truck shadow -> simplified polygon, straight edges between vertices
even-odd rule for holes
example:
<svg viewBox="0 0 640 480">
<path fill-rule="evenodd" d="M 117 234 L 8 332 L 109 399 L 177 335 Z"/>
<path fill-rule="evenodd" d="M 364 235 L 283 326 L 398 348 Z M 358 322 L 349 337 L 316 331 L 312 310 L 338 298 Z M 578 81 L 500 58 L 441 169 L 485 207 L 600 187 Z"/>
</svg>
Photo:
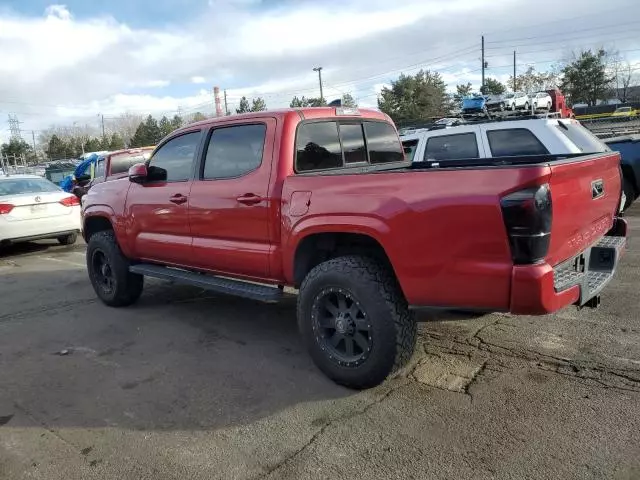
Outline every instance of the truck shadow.
<svg viewBox="0 0 640 480">
<path fill-rule="evenodd" d="M 315 368 L 298 335 L 293 297 L 275 306 L 212 294 L 198 289 L 161 282 L 149 282 L 139 303 L 129 308 L 117 309 L 108 308 L 97 301 L 82 269 L 21 274 L 17 268 L 4 273 L 2 285 L 17 289 L 37 289 L 45 285 L 55 286 L 45 295 L 36 296 L 32 302 L 13 301 L 6 297 L 0 310 L 0 417 L 5 418 L 9 427 L 45 425 L 49 428 L 82 427 L 89 428 L 114 427 L 138 430 L 184 430 L 220 428 L 251 423 L 295 405 L 352 396 L 356 392 L 337 386 Z"/>
</svg>

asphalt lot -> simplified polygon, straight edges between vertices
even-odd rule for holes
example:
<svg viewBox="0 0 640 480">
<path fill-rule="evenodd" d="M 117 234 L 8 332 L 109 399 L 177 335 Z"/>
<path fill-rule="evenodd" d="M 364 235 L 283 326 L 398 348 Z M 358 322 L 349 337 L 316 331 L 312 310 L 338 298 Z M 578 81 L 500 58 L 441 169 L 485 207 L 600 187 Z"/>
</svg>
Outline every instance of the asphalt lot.
<svg viewBox="0 0 640 480">
<path fill-rule="evenodd" d="M 598 311 L 569 309 L 548 317 L 514 317 L 499 314 L 465 319 L 461 314 L 425 312 L 421 317 L 419 348 L 412 364 L 401 375 L 372 390 L 357 393 L 334 385 L 317 371 L 301 345 L 296 332 L 294 302 L 264 305 L 161 282 L 149 282 L 140 303 L 128 309 L 110 309 L 97 302 L 85 273 L 83 246 L 61 247 L 44 242 L 2 250 L 0 260 L 0 479 L 357 479 L 446 479 L 463 478 L 486 479 L 640 479 L 640 236 L 640 206 L 628 216 L 632 227 L 629 250 Z"/>
</svg>

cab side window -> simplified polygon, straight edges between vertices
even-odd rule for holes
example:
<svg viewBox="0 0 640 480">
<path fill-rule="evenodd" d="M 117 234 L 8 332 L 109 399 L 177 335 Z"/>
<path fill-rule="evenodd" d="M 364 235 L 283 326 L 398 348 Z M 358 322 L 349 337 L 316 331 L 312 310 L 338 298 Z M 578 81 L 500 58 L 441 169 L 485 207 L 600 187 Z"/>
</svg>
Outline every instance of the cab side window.
<svg viewBox="0 0 640 480">
<path fill-rule="evenodd" d="M 250 125 L 239 125 L 217 128 L 212 133 L 208 144 L 203 174 L 203 179 L 214 179 L 237 178 L 257 169 L 261 165 L 267 127 L 263 124 L 252 124 Z"/>
<path fill-rule="evenodd" d="M 177 137 L 173 138 L 159 148 L 151 158 L 149 162 L 149 174 L 150 180 L 155 181 L 177 182 L 190 180 L 195 156 L 201 137 L 201 131 L 196 131 L 184 134 Z"/>
</svg>

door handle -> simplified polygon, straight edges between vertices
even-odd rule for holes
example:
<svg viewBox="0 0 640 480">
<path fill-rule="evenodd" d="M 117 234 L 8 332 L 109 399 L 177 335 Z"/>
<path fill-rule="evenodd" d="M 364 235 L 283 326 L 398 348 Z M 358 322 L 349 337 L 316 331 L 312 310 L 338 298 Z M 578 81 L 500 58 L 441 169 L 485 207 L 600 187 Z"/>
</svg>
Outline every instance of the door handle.
<svg viewBox="0 0 640 480">
<path fill-rule="evenodd" d="M 237 198 L 236 200 L 240 203 L 247 205 L 255 205 L 262 202 L 263 198 L 257 195 L 249 193 L 238 197 Z"/>
<path fill-rule="evenodd" d="M 181 194 L 175 194 L 170 198 L 170 202 L 171 202 L 178 205 L 183 204 L 187 202 L 187 197 Z"/>
</svg>

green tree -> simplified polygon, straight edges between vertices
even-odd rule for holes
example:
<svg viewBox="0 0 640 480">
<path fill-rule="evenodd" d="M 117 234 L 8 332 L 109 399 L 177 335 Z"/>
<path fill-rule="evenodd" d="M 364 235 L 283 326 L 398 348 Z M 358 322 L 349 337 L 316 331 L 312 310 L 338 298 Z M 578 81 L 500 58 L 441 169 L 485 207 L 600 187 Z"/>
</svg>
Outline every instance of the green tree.
<svg viewBox="0 0 640 480">
<path fill-rule="evenodd" d="M 251 108 L 249 102 L 245 96 L 243 96 L 240 101 L 239 103 L 239 107 L 236 109 L 236 113 L 239 114 L 246 113 L 251 111 Z"/>
<path fill-rule="evenodd" d="M 174 115 L 174 116 L 171 121 L 171 126 L 173 130 L 175 130 L 183 126 L 183 118 L 178 115 Z"/>
<path fill-rule="evenodd" d="M 141 122 L 137 128 L 130 142 L 130 147 L 140 147 L 148 145 L 147 137 L 148 139 L 146 127 L 144 122 Z"/>
<path fill-rule="evenodd" d="M 505 85 L 496 79 L 490 78 L 486 78 L 484 86 L 481 89 L 481 93 L 484 95 L 501 95 L 505 93 L 506 89 Z"/>
<path fill-rule="evenodd" d="M 192 123 L 205 120 L 208 118 L 201 112 L 195 112 L 193 115 L 193 117 L 191 123 Z"/>
<path fill-rule="evenodd" d="M 50 139 L 46 147 L 46 153 L 49 158 L 54 160 L 72 157 L 74 154 L 69 151 L 69 145 L 62 139 L 58 135 L 53 134 Z"/>
<path fill-rule="evenodd" d="M 92 137 L 85 143 L 84 144 L 84 148 L 85 152 L 92 152 L 99 151 L 103 149 L 103 144 L 100 138 Z"/>
<path fill-rule="evenodd" d="M 317 98 L 309 98 L 307 99 L 308 105 L 306 106 L 313 107 L 319 107 L 326 106 L 327 104 L 326 100 L 323 98 L 315 97 Z"/>
<path fill-rule="evenodd" d="M 117 133 L 113 133 L 109 139 L 108 137 L 108 146 L 104 149 L 112 151 L 119 150 L 125 148 L 125 143 L 123 138 Z"/>
<path fill-rule="evenodd" d="M 399 78 L 391 83 L 391 87 L 384 87 L 378 99 L 378 106 L 380 110 L 388 114 L 395 122 L 411 120 L 426 120 L 433 117 L 446 115 L 450 109 L 450 99 L 446 91 L 446 85 L 439 73 L 420 70 L 415 76 L 401 74 Z"/>
<path fill-rule="evenodd" d="M 356 108 L 358 106 L 355 100 L 351 94 L 350 93 L 346 93 L 342 95 L 341 100 L 341 105 L 344 107 L 352 108 Z"/>
<path fill-rule="evenodd" d="M 22 139 L 15 138 L 11 138 L 9 143 L 2 144 L 0 148 L 0 152 L 5 156 L 14 156 L 19 157 L 23 155 L 27 158 L 33 156 L 33 151 L 31 146 L 27 142 Z"/>
<path fill-rule="evenodd" d="M 165 116 L 164 116 L 160 119 L 159 126 L 159 127 L 162 137 L 164 137 L 172 132 L 174 129 L 170 120 Z"/>
<path fill-rule="evenodd" d="M 473 88 L 470 82 L 466 84 L 460 84 L 456 86 L 456 92 L 453 96 L 454 101 L 460 104 L 462 101 L 462 99 L 470 95 L 471 95 Z"/>
<path fill-rule="evenodd" d="M 267 110 L 267 109 L 266 103 L 263 98 L 259 97 L 252 99 L 252 105 L 250 111 L 255 112 L 263 111 Z"/>
<path fill-rule="evenodd" d="M 300 98 L 296 96 L 294 96 L 290 103 L 290 108 L 300 108 L 307 107 L 308 105 L 308 100 L 303 96 Z"/>
<path fill-rule="evenodd" d="M 604 100 L 612 84 L 613 78 L 608 75 L 606 61 L 607 53 L 602 49 L 594 53 L 590 50 L 581 52 L 574 61 L 566 65 L 562 70 L 562 78 L 561 89 L 570 99 L 572 103 L 586 103 L 589 105 L 596 105 L 598 100 Z"/>
</svg>

